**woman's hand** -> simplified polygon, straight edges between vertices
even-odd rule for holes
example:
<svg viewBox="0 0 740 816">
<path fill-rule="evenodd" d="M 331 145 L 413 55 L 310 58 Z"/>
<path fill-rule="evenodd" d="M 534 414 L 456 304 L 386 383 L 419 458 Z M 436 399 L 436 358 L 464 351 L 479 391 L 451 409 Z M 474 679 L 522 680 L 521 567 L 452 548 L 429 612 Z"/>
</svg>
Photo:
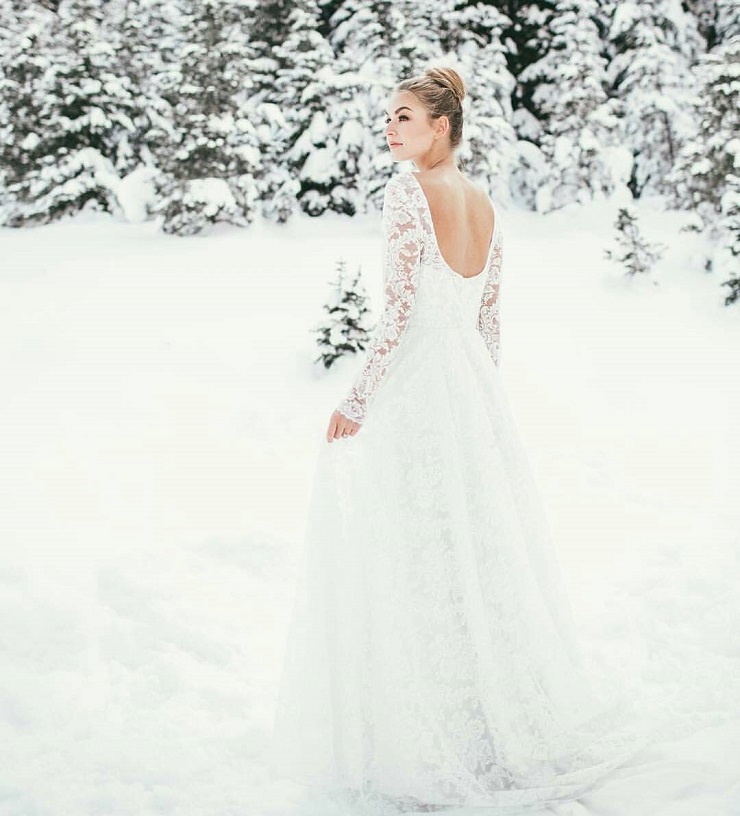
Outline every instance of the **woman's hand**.
<svg viewBox="0 0 740 816">
<path fill-rule="evenodd" d="M 349 436 L 353 436 L 360 430 L 361 424 L 349 419 L 336 409 L 330 419 L 327 431 L 327 442 L 331 443 L 335 439 Z"/>
</svg>

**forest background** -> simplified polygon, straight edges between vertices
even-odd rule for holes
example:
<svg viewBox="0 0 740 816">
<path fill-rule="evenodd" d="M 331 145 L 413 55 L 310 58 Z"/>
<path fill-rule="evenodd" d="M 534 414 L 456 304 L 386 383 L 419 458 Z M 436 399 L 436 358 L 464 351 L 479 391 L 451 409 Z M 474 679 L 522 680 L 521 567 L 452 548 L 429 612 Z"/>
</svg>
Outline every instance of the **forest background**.
<svg viewBox="0 0 740 816">
<path fill-rule="evenodd" d="M 316 217 L 328 211 L 349 215 L 378 211 L 392 166 L 383 138 L 385 99 L 396 82 L 430 64 L 453 64 L 468 83 L 461 165 L 500 202 L 543 213 L 613 195 L 625 202 L 655 197 L 655 205 L 691 213 L 683 228 L 702 232 L 708 240 L 698 271 L 714 271 L 728 305 L 740 295 L 737 260 L 740 249 L 740 6 L 733 0 L 650 0 L 640 3 L 593 0 L 466 2 L 462 0 L 52 0 L 32 3 L 1 0 L 0 15 L 0 224 L 13 227 L 51 222 L 90 208 L 132 221 L 156 217 L 165 233 L 194 234 L 219 221 L 248 226 L 258 216 L 283 224 L 298 210 Z"/>
</svg>

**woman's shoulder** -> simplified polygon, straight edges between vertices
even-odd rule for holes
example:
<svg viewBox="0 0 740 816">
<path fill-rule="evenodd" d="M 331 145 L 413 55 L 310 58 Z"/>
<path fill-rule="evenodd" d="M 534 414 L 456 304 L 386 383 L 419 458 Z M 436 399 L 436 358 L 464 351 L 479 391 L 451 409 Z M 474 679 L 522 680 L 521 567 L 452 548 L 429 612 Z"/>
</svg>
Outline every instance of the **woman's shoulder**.
<svg viewBox="0 0 740 816">
<path fill-rule="evenodd" d="M 416 174 L 410 171 L 404 171 L 393 174 L 386 183 L 386 191 L 402 191 L 407 192 L 413 190 L 417 182 L 415 178 Z"/>
<path fill-rule="evenodd" d="M 460 171 L 454 175 L 441 175 L 432 171 L 417 171 L 406 173 L 401 175 L 413 176 L 411 183 L 419 185 L 429 201 L 440 201 L 444 203 L 448 196 L 461 192 L 465 195 L 469 195 L 482 202 L 490 198 L 482 186 L 469 178 Z"/>
<path fill-rule="evenodd" d="M 448 203 L 460 192 L 468 201 L 487 209 L 491 208 L 493 201 L 483 186 L 469 178 L 460 172 L 457 177 L 443 176 L 433 171 L 402 171 L 391 176 L 386 184 L 385 193 L 386 200 L 401 202 L 413 202 L 418 204 L 424 212 L 427 206 L 433 210 L 445 210 Z"/>
<path fill-rule="evenodd" d="M 413 173 L 409 171 L 402 171 L 391 176 L 386 184 L 384 209 L 395 209 L 412 210 L 421 209 L 422 200 L 424 195 L 423 191 L 416 180 Z"/>
</svg>

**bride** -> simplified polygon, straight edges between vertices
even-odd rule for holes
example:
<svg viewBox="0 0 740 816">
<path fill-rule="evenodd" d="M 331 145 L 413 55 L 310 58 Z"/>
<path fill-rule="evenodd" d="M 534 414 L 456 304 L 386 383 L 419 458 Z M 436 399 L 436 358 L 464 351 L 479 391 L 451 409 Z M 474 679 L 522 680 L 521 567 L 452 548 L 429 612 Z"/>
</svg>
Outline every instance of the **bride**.
<svg viewBox="0 0 740 816">
<path fill-rule="evenodd" d="M 384 205 L 383 309 L 357 380 L 332 415 L 318 457 L 270 750 L 272 771 L 337 798 L 376 814 L 473 806 L 495 812 L 577 798 L 648 744 L 649 735 L 623 695 L 587 667 L 574 632 L 569 602 L 537 489 L 500 378 L 500 290 L 504 239 L 498 206 L 456 168 L 455 150 L 462 140 L 464 87 L 455 70 L 435 68 L 400 83 L 387 101 L 386 138 L 395 161 L 412 161 L 418 171 L 394 175 L 386 186 Z"/>
</svg>

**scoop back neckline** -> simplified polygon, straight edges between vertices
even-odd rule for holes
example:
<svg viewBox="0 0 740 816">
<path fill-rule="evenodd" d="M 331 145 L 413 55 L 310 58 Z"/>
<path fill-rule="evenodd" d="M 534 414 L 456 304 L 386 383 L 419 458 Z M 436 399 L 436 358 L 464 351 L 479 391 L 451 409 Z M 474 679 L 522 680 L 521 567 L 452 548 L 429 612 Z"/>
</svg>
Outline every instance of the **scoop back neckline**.
<svg viewBox="0 0 740 816">
<path fill-rule="evenodd" d="M 432 239 L 437 253 L 444 264 L 449 271 L 456 276 L 464 280 L 472 280 L 480 278 L 488 270 L 495 241 L 496 234 L 498 226 L 498 213 L 489 195 L 484 192 L 494 212 L 494 224 L 485 262 L 482 270 L 474 275 L 470 276 L 466 276 L 455 270 L 451 266 L 445 259 L 443 255 L 437 239 L 432 216 L 431 208 L 423 188 L 417 177 L 416 173 L 410 171 L 406 174 L 412 177 L 419 194 L 423 201 L 427 213 L 429 217 Z"/>
</svg>

